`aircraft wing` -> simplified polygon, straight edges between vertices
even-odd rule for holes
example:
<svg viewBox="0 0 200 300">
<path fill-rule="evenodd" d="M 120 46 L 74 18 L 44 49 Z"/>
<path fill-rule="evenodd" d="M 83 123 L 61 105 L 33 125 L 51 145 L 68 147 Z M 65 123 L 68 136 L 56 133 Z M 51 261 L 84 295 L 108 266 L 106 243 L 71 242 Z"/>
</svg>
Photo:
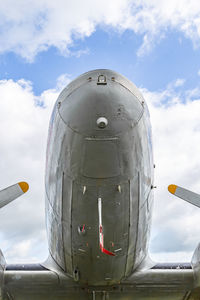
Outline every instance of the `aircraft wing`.
<svg viewBox="0 0 200 300">
<path fill-rule="evenodd" d="M 4 276 L 3 292 L 4 294 L 2 299 L 39 300 L 45 299 L 52 300 L 78 300 L 87 299 L 96 300 L 100 299 L 107 300 L 115 300 L 119 299 L 124 300 L 131 300 L 135 299 L 142 300 L 158 300 L 198 299 L 200 298 L 191 298 L 195 291 L 191 292 L 194 288 L 194 273 L 191 264 L 157 264 L 149 269 L 145 269 L 139 270 L 127 279 L 123 281 L 118 285 L 114 286 L 95 287 L 78 285 L 73 279 L 63 274 L 62 271 L 55 271 L 53 265 L 49 264 L 49 269 L 41 264 L 34 264 L 30 265 L 7 265 L 5 269 Z"/>
</svg>

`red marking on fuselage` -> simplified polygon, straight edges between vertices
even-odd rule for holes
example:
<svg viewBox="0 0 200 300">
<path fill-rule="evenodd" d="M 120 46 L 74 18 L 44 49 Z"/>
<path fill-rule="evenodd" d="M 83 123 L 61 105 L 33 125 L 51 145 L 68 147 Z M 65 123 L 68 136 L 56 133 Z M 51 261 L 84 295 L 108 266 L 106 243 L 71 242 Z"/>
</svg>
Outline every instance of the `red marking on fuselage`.
<svg viewBox="0 0 200 300">
<path fill-rule="evenodd" d="M 114 253 L 110 251 L 105 249 L 106 248 L 102 248 L 101 251 L 106 254 L 111 256 L 115 256 L 115 254 Z"/>
<path fill-rule="evenodd" d="M 83 224 L 82 231 L 83 234 L 85 228 L 85 224 Z"/>
<path fill-rule="evenodd" d="M 101 225 L 100 224 L 99 230 L 100 244 L 100 249 L 102 253 L 112 256 L 116 256 L 114 255 L 116 254 L 104 248 L 104 242 L 103 229 Z"/>
</svg>

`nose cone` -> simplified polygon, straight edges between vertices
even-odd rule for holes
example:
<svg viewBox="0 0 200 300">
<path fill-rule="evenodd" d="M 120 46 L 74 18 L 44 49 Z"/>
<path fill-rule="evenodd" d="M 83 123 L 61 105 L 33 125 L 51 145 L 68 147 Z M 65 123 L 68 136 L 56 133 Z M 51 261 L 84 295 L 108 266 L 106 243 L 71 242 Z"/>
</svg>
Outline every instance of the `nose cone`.
<svg viewBox="0 0 200 300">
<path fill-rule="evenodd" d="M 127 131 L 136 126 L 142 115 L 144 110 L 142 105 L 143 99 L 137 88 L 125 78 L 117 73 L 107 70 L 97 70 L 86 73 L 79 77 L 74 81 L 70 83 L 68 87 L 64 89 L 58 99 L 59 107 L 59 112 L 62 119 L 71 129 L 85 136 L 115 136 Z"/>
</svg>

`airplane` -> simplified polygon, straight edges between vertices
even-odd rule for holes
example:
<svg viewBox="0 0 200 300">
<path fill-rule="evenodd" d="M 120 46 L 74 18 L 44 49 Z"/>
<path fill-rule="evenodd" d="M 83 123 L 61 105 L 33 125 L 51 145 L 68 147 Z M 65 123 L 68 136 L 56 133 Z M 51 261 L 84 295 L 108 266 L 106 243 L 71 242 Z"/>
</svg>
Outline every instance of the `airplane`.
<svg viewBox="0 0 200 300">
<path fill-rule="evenodd" d="M 130 300 L 134 299 L 151 300 L 164 299 L 177 300 L 200 299 L 200 243 L 195 251 L 191 263 L 155 263 L 149 258 L 148 245 L 151 223 L 154 183 L 153 179 L 154 169 L 150 118 L 147 105 L 141 93 L 132 82 L 116 72 L 104 68 L 85 73 L 74 80 L 61 92 L 54 107 L 50 121 L 46 155 L 45 189 L 46 195 L 46 222 L 49 250 L 49 258 L 41 264 L 7 264 L 0 250 L 0 300 L 89 300 Z M 28 189 L 27 182 L 20 182 L 0 191 L 0 207 L 4 206 L 25 193 Z M 200 207 L 200 196 L 176 185 L 171 185 L 167 188 L 174 195 Z"/>
</svg>

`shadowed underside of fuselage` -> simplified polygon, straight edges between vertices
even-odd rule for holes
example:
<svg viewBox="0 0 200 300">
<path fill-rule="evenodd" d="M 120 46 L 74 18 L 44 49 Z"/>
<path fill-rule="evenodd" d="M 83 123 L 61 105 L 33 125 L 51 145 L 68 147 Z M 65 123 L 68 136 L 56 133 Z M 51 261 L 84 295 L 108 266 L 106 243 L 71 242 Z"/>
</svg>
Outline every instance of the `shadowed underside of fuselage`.
<svg viewBox="0 0 200 300">
<path fill-rule="evenodd" d="M 197 250 L 193 270 L 190 264 L 175 264 L 155 265 L 148 257 L 148 244 L 152 210 L 153 192 L 153 166 L 151 132 L 148 108 L 140 92 L 130 81 L 116 72 L 101 69 L 92 71 L 84 74 L 73 81 L 62 91 L 55 105 L 50 122 L 47 149 L 45 185 L 46 195 L 46 219 L 50 254 L 48 260 L 41 265 L 6 265 L 1 254 L 0 285 L 2 294 L 0 299 L 18 299 L 22 300 L 43 299 L 93 299 L 124 299 L 198 299 L 199 254 Z"/>
</svg>

